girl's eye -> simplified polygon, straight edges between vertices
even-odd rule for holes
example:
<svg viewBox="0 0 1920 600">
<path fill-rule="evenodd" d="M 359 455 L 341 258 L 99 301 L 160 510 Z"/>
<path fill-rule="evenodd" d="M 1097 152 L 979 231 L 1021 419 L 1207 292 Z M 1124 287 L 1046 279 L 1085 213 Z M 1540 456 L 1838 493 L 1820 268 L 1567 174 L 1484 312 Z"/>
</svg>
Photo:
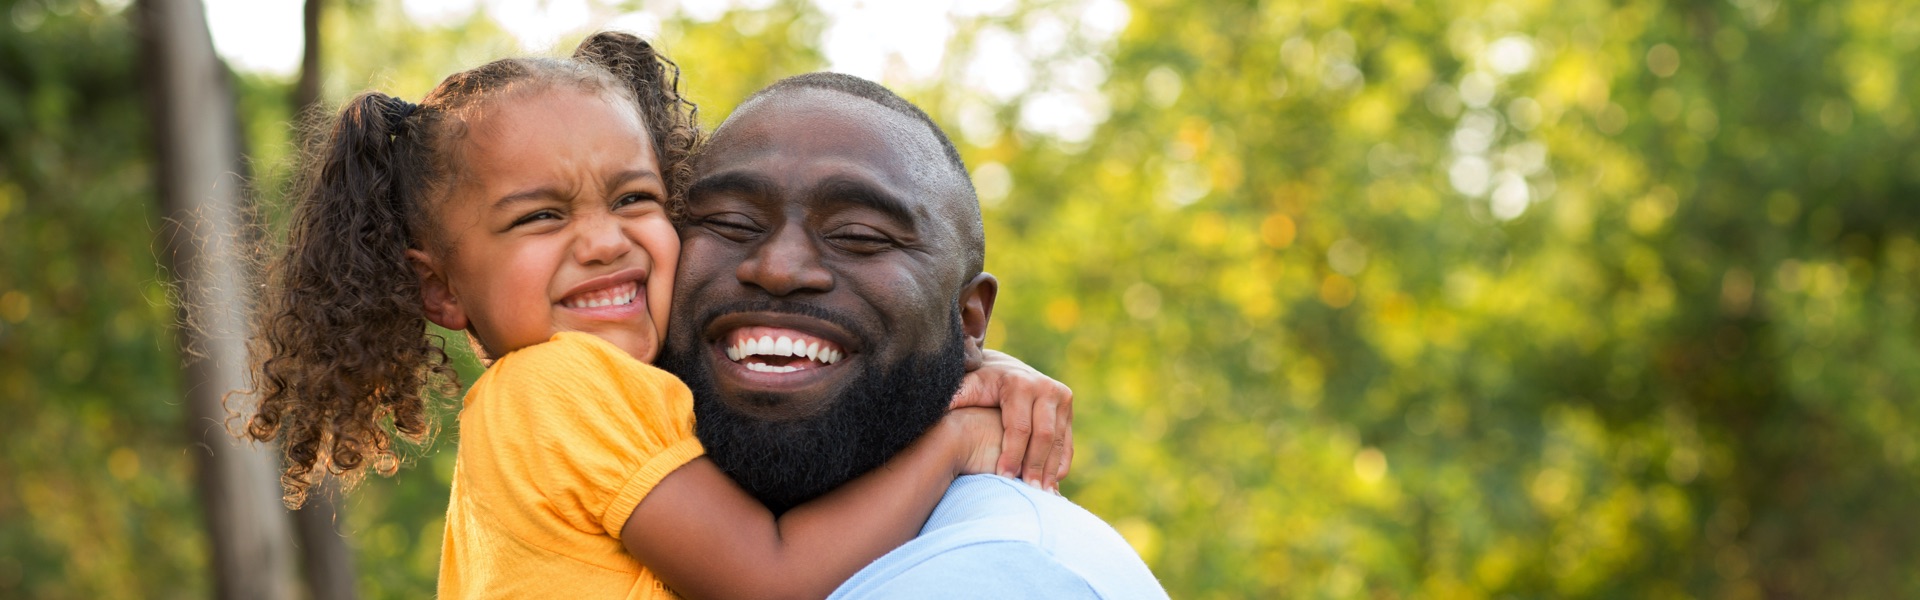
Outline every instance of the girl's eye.
<svg viewBox="0 0 1920 600">
<path fill-rule="evenodd" d="M 512 222 L 509 226 L 509 229 L 533 222 L 544 220 L 558 219 L 559 215 L 555 211 L 549 210 L 540 210 L 521 217 Z"/>
<path fill-rule="evenodd" d="M 651 193 L 640 192 L 627 194 L 621 196 L 615 200 L 614 207 L 617 208 L 648 202 L 653 202 L 658 203 L 659 199 Z"/>
</svg>

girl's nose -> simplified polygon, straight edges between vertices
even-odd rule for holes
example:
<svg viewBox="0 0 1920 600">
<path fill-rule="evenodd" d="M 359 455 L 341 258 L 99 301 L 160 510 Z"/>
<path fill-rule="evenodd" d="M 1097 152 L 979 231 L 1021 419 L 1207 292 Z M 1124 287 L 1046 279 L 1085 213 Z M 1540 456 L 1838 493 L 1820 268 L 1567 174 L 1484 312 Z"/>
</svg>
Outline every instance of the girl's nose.
<svg viewBox="0 0 1920 600">
<path fill-rule="evenodd" d="M 574 245 L 576 260 L 582 264 L 611 264 L 630 252 L 635 245 L 625 236 L 618 220 L 608 215 L 585 216 L 575 224 L 578 229 L 577 239 Z"/>
</svg>

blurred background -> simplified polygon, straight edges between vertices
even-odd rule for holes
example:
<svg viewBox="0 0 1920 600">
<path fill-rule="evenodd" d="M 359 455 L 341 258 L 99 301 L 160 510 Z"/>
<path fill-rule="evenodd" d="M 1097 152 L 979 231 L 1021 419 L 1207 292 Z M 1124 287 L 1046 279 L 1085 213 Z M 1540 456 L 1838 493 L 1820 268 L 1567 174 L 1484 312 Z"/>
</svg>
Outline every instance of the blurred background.
<svg viewBox="0 0 1920 600">
<path fill-rule="evenodd" d="M 417 100 L 445 75 L 511 54 L 562 55 L 594 29 L 627 29 L 658 40 L 677 61 L 709 127 L 750 92 L 782 76 L 826 68 L 878 79 L 924 106 L 960 144 L 986 209 L 990 269 L 1003 285 L 989 341 L 1074 387 L 1078 457 L 1063 491 L 1122 531 L 1176 598 L 1676 597 L 1733 598 L 1920 597 L 1920 305 L 1920 4 L 1904 0 L 987 1 L 745 0 L 706 2 L 367 0 L 175 0 L 0 0 L 0 495 L 0 598 L 245 596 L 411 598 L 432 592 L 456 434 L 449 426 L 393 478 L 374 477 L 324 510 L 343 538 L 288 521 L 267 476 L 209 484 L 214 457 L 247 454 L 204 416 L 222 381 L 188 359 L 174 303 L 205 268 L 181 241 L 221 197 L 276 223 L 301 105 L 331 105 L 370 87 Z M 184 161 L 181 139 L 211 136 L 227 161 Z M 204 56 L 207 77 L 169 88 L 181 57 Z M 224 558 L 214 540 L 234 528 L 255 540 Z M 215 116 L 200 127 L 178 125 L 182 107 Z M 233 577 L 267 577 L 266 588 L 233 587 Z"/>
</svg>

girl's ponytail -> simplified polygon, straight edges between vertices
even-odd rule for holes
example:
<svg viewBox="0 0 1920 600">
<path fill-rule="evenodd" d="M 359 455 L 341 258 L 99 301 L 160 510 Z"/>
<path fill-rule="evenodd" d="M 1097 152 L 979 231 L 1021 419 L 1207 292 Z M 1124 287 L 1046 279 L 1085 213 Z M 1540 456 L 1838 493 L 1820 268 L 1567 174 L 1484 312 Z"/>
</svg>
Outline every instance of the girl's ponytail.
<svg viewBox="0 0 1920 600">
<path fill-rule="evenodd" d="M 269 268 L 252 349 L 256 362 L 252 391 L 259 395 L 259 408 L 246 425 L 246 436 L 258 441 L 279 441 L 284 451 L 284 499 L 291 508 L 303 504 L 310 487 L 330 472 L 351 484 L 364 475 L 364 466 L 390 475 L 399 463 L 390 443 L 392 434 L 419 444 L 430 434 L 425 395 L 434 392 L 452 393 L 458 384 L 440 339 L 427 336 L 418 282 L 405 254 L 428 230 L 424 198 L 431 169 L 429 135 L 433 111 L 381 93 L 365 93 L 349 101 L 318 141 L 295 192 L 287 244 Z"/>
<path fill-rule="evenodd" d="M 588 37 L 575 50 L 572 59 L 601 67 L 611 73 L 633 97 L 648 128 L 667 183 L 669 198 L 666 207 L 670 216 L 678 221 L 684 214 L 683 194 L 691 181 L 692 167 L 689 161 L 700 141 L 697 106 L 682 96 L 678 88 L 680 72 L 676 64 L 647 42 L 631 34 L 619 32 L 601 32 Z"/>
</svg>

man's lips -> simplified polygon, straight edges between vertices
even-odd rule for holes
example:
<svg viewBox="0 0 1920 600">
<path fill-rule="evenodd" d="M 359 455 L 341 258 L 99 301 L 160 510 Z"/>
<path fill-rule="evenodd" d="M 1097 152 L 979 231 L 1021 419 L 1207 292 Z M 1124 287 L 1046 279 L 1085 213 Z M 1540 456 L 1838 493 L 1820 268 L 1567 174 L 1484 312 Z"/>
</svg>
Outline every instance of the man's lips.
<svg viewBox="0 0 1920 600">
<path fill-rule="evenodd" d="M 729 359 L 757 372 L 791 372 L 834 364 L 845 356 L 845 351 L 832 342 L 797 330 L 776 327 L 755 326 L 736 329 L 728 335 L 724 352 Z"/>
<path fill-rule="evenodd" d="M 852 335 L 830 322 L 794 314 L 761 312 L 728 314 L 714 319 L 707 328 L 715 350 L 734 368 L 724 369 L 751 381 L 769 384 L 801 382 L 819 374 L 805 372 L 828 370 L 859 351 Z"/>
</svg>

